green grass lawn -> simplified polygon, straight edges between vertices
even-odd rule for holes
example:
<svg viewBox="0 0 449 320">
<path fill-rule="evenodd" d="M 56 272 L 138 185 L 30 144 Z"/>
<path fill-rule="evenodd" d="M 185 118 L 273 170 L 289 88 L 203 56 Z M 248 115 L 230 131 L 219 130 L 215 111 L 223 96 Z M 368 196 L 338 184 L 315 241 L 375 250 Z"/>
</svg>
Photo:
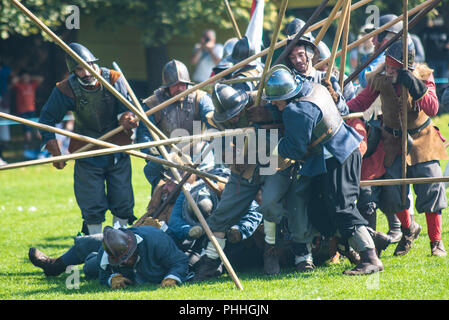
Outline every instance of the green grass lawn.
<svg viewBox="0 0 449 320">
<path fill-rule="evenodd" d="M 73 161 L 64 170 L 58 171 L 50 165 L 38 166 L 14 170 L 0 171 L 0 242 L 1 246 L 0 263 L 0 299 L 50 299 L 54 300 L 75 299 L 121 299 L 163 299 L 216 300 L 239 299 L 261 300 L 282 299 L 290 300 L 303 299 L 449 299 L 449 257 L 441 258 L 431 257 L 424 214 L 416 215 L 416 220 L 423 226 L 423 230 L 411 252 L 403 257 L 393 257 L 394 245 L 382 254 L 382 260 L 386 268 L 383 273 L 361 277 L 342 276 L 342 272 L 351 266 L 346 260 L 340 264 L 317 268 L 313 273 L 301 274 L 285 269 L 280 275 L 272 277 L 266 276 L 261 273 L 237 273 L 245 290 L 239 291 L 227 275 L 215 280 L 199 284 L 185 284 L 178 288 L 160 289 L 157 285 L 137 286 L 118 291 L 113 291 L 101 286 L 95 281 L 87 281 L 81 271 L 79 288 L 70 289 L 70 274 L 64 274 L 55 278 L 46 278 L 43 273 L 29 262 L 27 255 L 29 247 L 36 247 L 51 256 L 59 256 L 73 244 L 73 238 L 81 228 L 81 216 L 73 194 Z M 135 216 L 140 217 L 144 212 L 149 199 L 149 186 L 144 177 L 142 170 L 145 161 L 133 158 L 133 183 L 135 195 Z M 445 136 L 449 137 L 448 123 L 449 115 L 445 114 L 434 120 Z M 443 239 L 449 249 L 449 223 L 447 217 L 447 210 L 444 210 L 443 227 Z M 383 214 L 378 213 L 378 230 L 387 231 L 387 223 Z M 112 218 L 108 212 L 106 224 L 111 224 Z M 443 170 L 447 163 L 442 163 Z"/>
</svg>

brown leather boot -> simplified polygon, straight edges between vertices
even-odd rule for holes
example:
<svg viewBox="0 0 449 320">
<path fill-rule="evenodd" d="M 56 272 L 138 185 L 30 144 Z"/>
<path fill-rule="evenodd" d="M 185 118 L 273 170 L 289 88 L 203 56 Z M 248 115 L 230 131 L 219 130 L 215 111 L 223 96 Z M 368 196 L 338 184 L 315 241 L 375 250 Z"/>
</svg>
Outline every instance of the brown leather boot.
<svg viewBox="0 0 449 320">
<path fill-rule="evenodd" d="M 220 258 L 214 259 L 210 258 L 206 255 L 203 255 L 197 263 L 197 268 L 194 276 L 191 281 L 196 282 L 204 281 L 213 278 L 218 277 L 222 272 L 222 264 Z"/>
<path fill-rule="evenodd" d="M 361 252 L 360 253 L 361 262 L 354 268 L 350 270 L 345 270 L 342 274 L 349 275 L 363 275 L 370 274 L 383 271 L 384 267 L 377 255 L 375 249 L 368 249 Z"/>
<path fill-rule="evenodd" d="M 270 275 L 279 274 L 280 272 L 279 258 L 277 250 L 275 246 L 267 243 L 265 243 L 264 254 L 263 253 L 264 267 L 264 273 Z"/>
<path fill-rule="evenodd" d="M 29 253 L 29 258 L 32 264 L 39 268 L 43 269 L 45 276 L 57 276 L 61 274 L 65 271 L 67 266 L 64 264 L 61 258 L 51 258 L 47 256 L 36 248 L 30 248 Z"/>
<path fill-rule="evenodd" d="M 227 231 L 227 238 L 230 243 L 239 243 L 241 240 L 242 242 L 242 235 L 239 229 L 236 229 L 232 228 Z"/>
<path fill-rule="evenodd" d="M 387 248 L 392 242 L 392 238 L 386 234 L 383 233 L 372 229 L 373 228 L 367 227 L 367 229 L 369 232 L 374 242 L 378 257 L 382 256 L 381 255 L 381 252 Z"/>
<path fill-rule="evenodd" d="M 414 241 L 417 239 L 421 230 L 422 229 L 420 225 L 414 221 L 412 221 L 410 227 L 408 228 L 403 228 L 401 227 L 403 235 L 396 248 L 394 252 L 395 257 L 396 256 L 402 256 L 408 253 L 410 250 Z"/>
<path fill-rule="evenodd" d="M 303 273 L 313 271 L 315 268 L 315 266 L 312 261 L 308 260 L 304 260 L 295 265 L 296 271 Z"/>
<path fill-rule="evenodd" d="M 444 247 L 442 240 L 430 242 L 431 251 L 431 255 L 434 256 L 444 257 L 447 256 L 447 253 Z"/>
</svg>

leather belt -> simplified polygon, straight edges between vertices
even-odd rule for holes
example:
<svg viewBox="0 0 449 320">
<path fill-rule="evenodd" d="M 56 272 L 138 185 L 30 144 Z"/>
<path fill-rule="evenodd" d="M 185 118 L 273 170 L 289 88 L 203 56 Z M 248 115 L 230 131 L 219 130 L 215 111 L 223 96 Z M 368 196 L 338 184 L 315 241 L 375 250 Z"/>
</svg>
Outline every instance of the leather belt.
<svg viewBox="0 0 449 320">
<path fill-rule="evenodd" d="M 410 135 L 413 135 L 418 133 L 424 129 L 431 123 L 431 119 L 429 117 L 422 125 L 416 128 L 407 130 Z M 383 127 L 387 132 L 391 134 L 395 137 L 401 137 L 402 133 L 402 130 L 400 129 L 394 129 L 384 125 Z"/>
</svg>

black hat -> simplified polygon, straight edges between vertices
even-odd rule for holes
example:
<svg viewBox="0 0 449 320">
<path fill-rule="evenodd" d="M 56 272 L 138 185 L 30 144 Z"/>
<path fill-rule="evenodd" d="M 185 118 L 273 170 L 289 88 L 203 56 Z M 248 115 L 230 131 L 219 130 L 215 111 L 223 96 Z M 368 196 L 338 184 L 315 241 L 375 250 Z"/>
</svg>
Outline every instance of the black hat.
<svg viewBox="0 0 449 320">
<path fill-rule="evenodd" d="M 90 63 L 97 61 L 99 60 L 93 55 L 91 51 L 82 45 L 78 43 L 71 43 L 69 46 L 77 55 L 85 61 L 85 62 Z M 79 64 L 73 57 L 67 54 L 66 53 L 65 61 L 66 59 L 66 64 L 69 72 L 73 72 L 74 70 Z"/>
<path fill-rule="evenodd" d="M 134 253 L 137 247 L 137 240 L 135 235 L 132 231 L 123 228 L 115 229 L 109 226 L 106 226 L 103 231 L 103 247 L 105 251 L 108 255 L 108 261 L 111 266 L 117 266 L 130 258 Z"/>
</svg>

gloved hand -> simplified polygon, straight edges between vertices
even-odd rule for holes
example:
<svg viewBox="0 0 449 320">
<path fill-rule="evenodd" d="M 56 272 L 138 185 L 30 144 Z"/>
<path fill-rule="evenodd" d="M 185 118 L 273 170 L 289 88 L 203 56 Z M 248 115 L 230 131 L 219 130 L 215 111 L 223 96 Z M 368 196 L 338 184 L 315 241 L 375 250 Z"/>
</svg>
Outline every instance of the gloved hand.
<svg viewBox="0 0 449 320">
<path fill-rule="evenodd" d="M 324 77 L 321 81 L 321 84 L 326 87 L 332 98 L 336 105 L 337 104 L 338 104 L 340 98 L 338 94 L 333 88 L 332 84 L 331 84 L 330 80 L 326 80 Z"/>
<path fill-rule="evenodd" d="M 160 286 L 162 287 L 160 288 L 169 287 L 173 287 L 177 286 L 177 281 L 173 279 L 169 278 L 164 278 L 166 279 L 163 279 Z"/>
<path fill-rule="evenodd" d="M 425 83 L 414 76 L 412 72 L 408 70 L 401 69 L 397 71 L 398 74 L 396 83 L 402 84 L 403 86 L 407 88 L 410 94 L 415 101 L 420 99 L 421 98 L 426 94 L 428 89 Z"/>
<path fill-rule="evenodd" d="M 119 120 L 120 125 L 124 127 L 125 130 L 129 130 L 137 127 L 139 123 L 139 121 L 137 117 L 135 116 L 130 112 L 126 112 L 122 114 Z"/>
<path fill-rule="evenodd" d="M 114 289 L 119 289 L 124 288 L 133 283 L 132 282 L 132 281 L 121 274 L 115 274 L 111 279 L 111 288 Z"/>
<path fill-rule="evenodd" d="M 256 123 L 269 122 L 273 121 L 273 116 L 271 112 L 266 107 L 262 106 L 253 106 L 249 108 L 248 108 L 246 112 L 248 120 L 253 123 Z"/>
<path fill-rule="evenodd" d="M 58 143 L 56 139 L 52 139 L 47 142 L 46 147 L 52 156 L 60 156 L 61 154 L 61 152 Z M 64 161 L 60 161 L 58 162 L 53 162 L 53 166 L 58 169 L 60 170 L 64 168 L 66 166 L 66 162 Z"/>
<path fill-rule="evenodd" d="M 162 224 L 159 220 L 152 217 L 148 217 L 144 219 L 141 225 L 144 226 L 153 226 L 159 228 L 161 228 Z"/>
</svg>

